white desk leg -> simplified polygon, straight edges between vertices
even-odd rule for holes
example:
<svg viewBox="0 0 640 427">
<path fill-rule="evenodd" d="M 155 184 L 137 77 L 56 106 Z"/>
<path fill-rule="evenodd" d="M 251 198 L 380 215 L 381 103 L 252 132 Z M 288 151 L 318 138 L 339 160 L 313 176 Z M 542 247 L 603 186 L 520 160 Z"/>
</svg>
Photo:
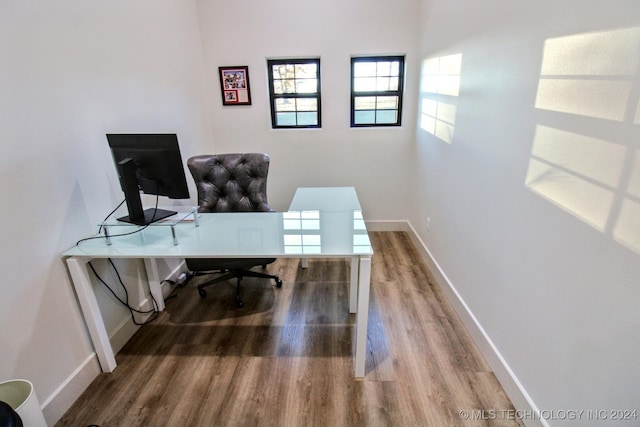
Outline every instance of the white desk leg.
<svg viewBox="0 0 640 427">
<path fill-rule="evenodd" d="M 301 267 L 304 269 L 308 268 L 309 262 L 309 258 L 303 257 L 305 258 L 301 258 Z"/>
<path fill-rule="evenodd" d="M 89 259 L 71 257 L 66 260 L 72 280 L 91 339 L 101 367 L 104 372 L 111 372 L 117 367 L 115 358 L 107 332 L 93 289 L 90 279 L 89 271 L 87 267 L 87 263 Z"/>
<path fill-rule="evenodd" d="M 147 275 L 147 278 L 150 292 L 153 298 L 156 302 L 158 311 L 163 311 L 165 308 L 164 299 L 161 286 L 156 260 L 155 258 L 145 258 L 144 263 Z"/>
<path fill-rule="evenodd" d="M 359 257 L 356 256 L 351 258 L 350 275 L 349 305 L 349 313 L 357 313 L 357 304 L 358 288 L 359 266 Z"/>
<path fill-rule="evenodd" d="M 370 291 L 371 261 L 371 256 L 361 256 L 359 260 L 358 295 L 358 301 L 356 324 L 356 341 L 354 362 L 355 368 L 355 377 L 365 377 L 366 350 L 368 322 L 368 315 Z"/>
</svg>

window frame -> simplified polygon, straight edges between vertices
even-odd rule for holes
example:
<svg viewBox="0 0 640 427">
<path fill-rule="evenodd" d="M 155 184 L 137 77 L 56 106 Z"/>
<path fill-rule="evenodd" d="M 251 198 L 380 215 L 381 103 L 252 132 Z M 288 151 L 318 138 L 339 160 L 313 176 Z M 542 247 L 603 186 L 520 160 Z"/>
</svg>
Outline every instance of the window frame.
<svg viewBox="0 0 640 427">
<path fill-rule="evenodd" d="M 292 129 L 321 128 L 322 121 L 321 106 L 321 76 L 320 57 L 316 58 L 300 58 L 278 59 L 267 59 L 268 79 L 272 129 Z M 273 65 L 299 65 L 301 64 L 315 64 L 317 68 L 317 90 L 313 93 L 291 93 L 275 94 Z M 311 98 L 316 99 L 317 124 L 305 125 L 278 125 L 276 113 L 276 101 L 282 98 L 291 98 L 300 99 Z M 295 113 L 299 112 L 296 108 Z"/>
<path fill-rule="evenodd" d="M 398 127 L 402 125 L 403 96 L 406 59 L 405 55 L 382 55 L 380 56 L 357 56 L 351 57 L 351 86 L 350 95 L 351 99 L 350 112 L 350 125 L 352 128 L 375 127 Z M 355 91 L 355 64 L 359 62 L 392 62 L 399 61 L 398 86 L 398 90 L 368 91 Z M 372 97 L 384 96 L 397 96 L 398 104 L 396 121 L 391 123 L 355 123 L 355 115 L 356 111 L 355 106 L 356 98 L 361 97 Z M 373 111 L 377 114 L 378 111 L 384 111 L 384 109 L 378 110 L 376 107 Z"/>
</svg>

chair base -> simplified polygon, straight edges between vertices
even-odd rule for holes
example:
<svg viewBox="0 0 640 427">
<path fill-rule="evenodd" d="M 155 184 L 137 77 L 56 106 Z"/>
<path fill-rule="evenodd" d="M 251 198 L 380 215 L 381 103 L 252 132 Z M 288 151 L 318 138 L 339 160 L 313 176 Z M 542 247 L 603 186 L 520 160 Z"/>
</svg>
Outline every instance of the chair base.
<svg viewBox="0 0 640 427">
<path fill-rule="evenodd" d="M 244 277 L 251 277 L 273 279 L 276 283 L 276 288 L 281 288 L 283 283 L 279 276 L 242 269 L 232 269 L 230 270 L 203 272 L 190 272 L 188 281 L 192 277 L 201 275 L 205 275 L 219 273 L 224 273 L 223 275 L 201 284 L 197 285 L 198 292 L 201 298 L 206 298 L 206 293 L 205 288 L 209 286 L 235 278 L 237 282 L 236 287 L 236 294 L 235 299 L 237 308 L 242 308 L 244 305 L 240 295 L 241 287 L 241 282 Z"/>
</svg>

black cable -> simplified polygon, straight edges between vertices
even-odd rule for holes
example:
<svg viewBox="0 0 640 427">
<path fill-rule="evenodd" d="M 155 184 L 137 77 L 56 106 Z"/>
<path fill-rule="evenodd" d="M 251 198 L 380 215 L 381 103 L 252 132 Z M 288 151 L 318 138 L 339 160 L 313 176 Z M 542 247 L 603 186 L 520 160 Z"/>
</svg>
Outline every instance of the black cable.
<svg viewBox="0 0 640 427">
<path fill-rule="evenodd" d="M 109 291 L 119 302 L 129 310 L 132 320 L 135 325 L 141 326 L 149 323 L 155 320 L 159 316 L 158 305 L 152 293 L 149 292 L 154 308 L 150 310 L 139 310 L 133 307 L 129 303 L 129 297 L 128 292 L 123 282 L 119 273 L 112 260 L 109 257 L 108 260 L 114 270 L 123 289 L 125 294 L 125 299 L 120 298 L 114 291 L 97 272 L 91 262 L 87 263 L 95 276 Z M 143 322 L 138 322 L 135 318 L 134 313 L 143 314 L 152 314 L 152 317 Z"/>
<path fill-rule="evenodd" d="M 115 272 L 119 282 L 125 291 L 125 294 L 127 298 L 127 307 L 128 305 L 128 293 L 120 275 L 116 267 L 111 258 L 107 258 L 107 259 Z M 154 309 L 146 311 L 141 311 L 134 308 L 130 309 L 141 314 L 147 314 L 155 312 L 158 312 L 158 305 L 153 295 L 149 289 L 149 292 L 153 303 Z"/>
<path fill-rule="evenodd" d="M 124 200 L 118 204 L 103 220 L 100 226 L 98 233 L 102 232 L 103 224 L 126 202 L 126 199 L 122 199 Z"/>
<path fill-rule="evenodd" d="M 147 224 L 133 231 L 125 233 L 111 235 L 109 236 L 110 238 L 115 237 L 120 237 L 135 234 L 143 230 L 149 226 L 149 224 Z M 101 239 L 105 239 L 108 237 L 106 236 L 101 235 L 99 236 L 94 236 L 81 239 L 80 240 L 76 242 L 76 246 L 83 242 L 90 240 Z"/>
<path fill-rule="evenodd" d="M 157 213 L 157 209 L 159 202 L 159 195 L 156 195 L 154 214 L 150 222 L 133 231 L 125 233 L 110 235 L 109 237 L 121 237 L 131 235 L 140 232 L 148 227 L 155 219 Z M 116 212 L 119 207 L 127 200 L 125 199 L 103 219 L 102 223 L 100 226 L 98 233 L 101 233 L 105 223 L 111 215 Z M 76 246 L 83 242 L 91 240 L 100 239 L 106 239 L 108 236 L 102 235 L 98 235 L 80 239 L 76 242 Z"/>
<path fill-rule="evenodd" d="M 91 262 L 87 263 L 96 277 L 122 305 L 126 307 L 129 311 L 134 324 L 140 326 L 147 324 L 155 320 L 159 315 L 158 304 L 149 288 L 149 294 L 153 304 L 153 309 L 144 311 L 139 310 L 133 307 L 129 303 L 129 297 L 128 292 L 116 267 L 111 258 L 107 258 L 110 264 L 115 272 L 119 282 L 125 294 L 125 300 L 122 300 L 115 292 L 98 274 Z M 155 219 L 160 196 L 156 194 L 154 213 L 149 223 L 133 231 L 109 236 L 110 237 L 118 237 L 125 236 L 137 233 L 148 227 Z M 143 314 L 151 314 L 152 316 L 144 322 L 138 322 L 135 318 L 134 313 Z M 115 207 L 104 219 L 102 223 L 106 222 L 126 201 L 126 198 Z M 96 239 L 104 239 L 108 236 L 99 235 L 81 239 L 76 242 L 76 246 L 85 241 Z M 98 233 L 103 230 L 103 224 L 101 224 Z"/>
</svg>

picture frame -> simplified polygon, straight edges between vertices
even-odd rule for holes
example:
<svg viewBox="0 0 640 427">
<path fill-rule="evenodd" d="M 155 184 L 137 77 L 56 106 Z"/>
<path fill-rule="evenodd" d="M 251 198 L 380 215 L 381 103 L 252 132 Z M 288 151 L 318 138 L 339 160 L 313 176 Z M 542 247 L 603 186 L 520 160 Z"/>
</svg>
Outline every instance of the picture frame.
<svg viewBox="0 0 640 427">
<path fill-rule="evenodd" d="M 223 105 L 251 105 L 251 99 L 248 66 L 219 66 L 219 74 L 222 99 Z"/>
</svg>

